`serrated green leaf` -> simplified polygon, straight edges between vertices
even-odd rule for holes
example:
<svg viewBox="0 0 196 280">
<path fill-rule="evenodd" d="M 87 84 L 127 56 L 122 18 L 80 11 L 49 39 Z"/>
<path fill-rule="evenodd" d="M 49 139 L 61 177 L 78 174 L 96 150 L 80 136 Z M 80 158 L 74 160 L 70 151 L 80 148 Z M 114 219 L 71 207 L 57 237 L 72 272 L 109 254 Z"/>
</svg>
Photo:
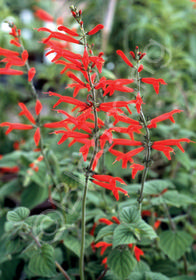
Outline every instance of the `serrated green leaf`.
<svg viewBox="0 0 196 280">
<path fill-rule="evenodd" d="M 122 280 L 127 278 L 134 268 L 136 264 L 136 261 L 130 251 L 131 250 L 123 250 L 115 249 L 111 251 L 111 252 L 108 256 L 107 263 L 109 267 L 115 275 L 116 275 Z"/>
<path fill-rule="evenodd" d="M 148 264 L 141 260 L 138 262 L 137 262 L 135 267 L 134 268 L 134 272 L 141 272 L 139 273 L 144 272 L 150 271 L 150 266 L 149 268 Z"/>
<path fill-rule="evenodd" d="M 132 230 L 127 225 L 121 224 L 122 225 L 118 225 L 114 231 L 113 238 L 113 248 L 114 248 L 119 245 L 124 245 L 137 242 L 136 241 L 136 238 L 135 238 Z"/>
<path fill-rule="evenodd" d="M 177 207 L 184 206 L 186 206 L 190 204 L 195 204 L 196 202 L 193 198 L 188 196 L 189 195 L 182 194 L 177 191 L 171 190 L 172 191 L 168 191 L 162 195 L 158 197 L 152 198 L 151 201 L 153 205 L 158 205 L 166 203 L 166 204 Z"/>
<path fill-rule="evenodd" d="M 130 224 L 128 223 L 133 223 L 137 222 L 141 218 L 139 210 L 136 206 L 130 206 L 132 207 L 127 207 L 123 208 L 119 215 L 121 221 Z"/>
<path fill-rule="evenodd" d="M 134 229 L 135 230 L 135 234 L 138 233 L 139 233 L 141 240 L 144 238 L 147 238 L 151 240 L 157 238 L 157 235 L 153 228 L 143 220 L 141 219 L 139 220 L 135 223 L 132 225 L 131 225 Z"/>
<path fill-rule="evenodd" d="M 172 189 L 175 187 L 173 183 L 171 181 L 167 180 L 150 180 L 146 182 L 145 183 L 144 190 L 144 194 L 149 195 L 160 194 L 163 190 L 167 188 Z M 126 186 L 126 190 L 127 190 L 129 194 L 135 193 L 135 194 L 140 190 L 141 186 L 140 184 L 133 184 Z"/>
<path fill-rule="evenodd" d="M 116 224 L 110 224 L 112 225 L 108 225 L 100 229 L 96 238 L 95 242 L 96 242 L 104 237 L 109 235 L 113 235 L 114 231 L 117 226 Z"/>
<path fill-rule="evenodd" d="M 30 212 L 30 210 L 28 208 L 24 207 L 19 207 L 12 211 L 9 211 L 7 214 L 7 220 L 11 222 L 18 222 L 22 221 L 29 216 Z"/>
<path fill-rule="evenodd" d="M 187 232 L 183 231 L 178 231 L 174 232 L 170 230 L 169 230 L 161 233 L 159 237 L 160 237 L 160 241 L 159 246 L 168 257 L 173 260 L 178 260 L 186 251 L 191 245 L 193 241 L 193 239 Z"/>
<path fill-rule="evenodd" d="M 29 263 L 28 268 L 33 275 L 37 276 L 50 277 L 55 276 L 56 272 L 55 268 L 54 251 L 53 247 L 51 245 L 47 244 L 43 244 L 39 251 L 34 254 L 33 255 L 30 259 Z"/>
</svg>

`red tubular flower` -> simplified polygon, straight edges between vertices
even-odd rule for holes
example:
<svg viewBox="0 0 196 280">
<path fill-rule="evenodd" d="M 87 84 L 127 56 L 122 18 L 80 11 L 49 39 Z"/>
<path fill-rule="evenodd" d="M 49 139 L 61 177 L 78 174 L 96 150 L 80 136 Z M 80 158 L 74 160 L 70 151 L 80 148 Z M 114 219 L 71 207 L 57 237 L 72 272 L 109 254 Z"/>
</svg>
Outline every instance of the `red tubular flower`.
<svg viewBox="0 0 196 280">
<path fill-rule="evenodd" d="M 94 35 L 95 34 L 100 30 L 104 28 L 104 25 L 100 24 L 96 25 L 93 29 L 88 32 L 87 31 L 87 35 Z"/>
<path fill-rule="evenodd" d="M 131 165 L 130 168 L 132 168 L 132 178 L 135 179 L 135 177 L 138 171 L 140 171 L 144 169 L 145 167 L 145 166 L 138 164 L 135 163 Z"/>
<path fill-rule="evenodd" d="M 180 142 L 188 142 L 186 143 L 192 142 L 194 142 L 189 139 L 185 138 L 180 138 L 182 139 L 171 139 L 159 141 L 155 141 L 152 146 L 153 149 L 160 151 L 162 151 L 168 159 L 169 160 L 171 160 L 170 152 L 174 152 L 174 149 L 169 146 L 177 146 L 183 153 L 184 151 L 183 147 L 182 147 Z"/>
<path fill-rule="evenodd" d="M 53 22 L 54 20 L 54 19 L 49 13 L 44 10 L 37 7 L 35 7 L 36 10 L 35 15 L 37 18 L 43 21 L 49 22 Z"/>
<path fill-rule="evenodd" d="M 135 67 L 133 65 L 126 56 L 121 50 L 117 50 L 116 52 L 124 61 L 128 66 L 133 67 Z"/>
<path fill-rule="evenodd" d="M 28 74 L 28 81 L 31 82 L 35 75 L 36 71 L 37 70 L 33 67 L 29 69 Z"/>
<path fill-rule="evenodd" d="M 130 51 L 130 53 L 133 59 L 135 60 L 135 53 L 132 51 Z"/>
<path fill-rule="evenodd" d="M 124 85 L 132 83 L 135 80 L 131 79 L 124 79 L 110 80 L 106 80 L 106 78 L 104 77 L 102 77 L 99 82 L 95 87 L 95 89 L 99 89 L 102 88 L 104 92 L 103 95 L 104 96 L 108 94 L 108 92 L 110 96 L 114 94 L 115 91 L 129 92 L 133 92 L 134 90 L 131 88 L 125 87 Z"/>
<path fill-rule="evenodd" d="M 137 71 L 140 72 L 142 71 L 144 67 L 143 66 L 142 64 L 141 64 L 138 69 Z"/>
<path fill-rule="evenodd" d="M 55 31 L 51 31 L 50 29 L 43 27 L 37 29 L 38 32 L 42 31 L 51 33 L 47 38 L 43 40 L 43 43 L 47 43 L 51 38 L 54 38 L 68 42 L 79 44 L 80 44 L 82 43 L 78 40 L 68 35 L 64 34 L 60 32 Z"/>
<path fill-rule="evenodd" d="M 101 246 L 101 253 L 99 254 L 103 255 L 105 251 L 108 247 L 112 246 L 112 243 L 109 243 L 101 241 L 99 242 L 95 245 L 96 248 L 100 248 Z"/>
<path fill-rule="evenodd" d="M 140 146 L 144 144 L 140 141 L 130 140 L 126 139 L 122 139 L 116 138 L 117 139 L 113 139 L 113 143 L 111 147 L 109 148 L 111 149 L 116 145 L 132 146 Z"/>
<path fill-rule="evenodd" d="M 99 160 L 103 153 L 103 150 L 100 150 L 96 155 L 93 162 L 92 166 L 92 170 L 94 171 L 96 167 Z"/>
<path fill-rule="evenodd" d="M 10 50 L 4 49 L 0 47 L 0 55 L 3 56 L 9 57 L 18 56 L 20 55 L 19 52 L 14 51 Z"/>
<path fill-rule="evenodd" d="M 155 222 L 153 227 L 155 230 L 158 229 L 161 223 L 161 222 L 162 221 L 158 220 L 156 221 Z"/>
<path fill-rule="evenodd" d="M 144 253 L 141 249 L 136 246 L 134 248 L 134 252 L 136 260 L 139 262 L 140 260 L 140 258 L 143 254 L 144 256 Z"/>
<path fill-rule="evenodd" d="M 135 103 L 136 109 L 138 113 L 139 114 L 140 114 L 141 106 L 141 105 L 146 103 L 143 102 L 143 99 L 141 97 L 139 92 L 138 92 Z"/>
<path fill-rule="evenodd" d="M 13 39 L 11 39 L 10 42 L 10 44 L 12 44 L 16 46 L 17 47 L 21 47 L 21 44 L 19 43 L 19 39 L 17 38 Z"/>
<path fill-rule="evenodd" d="M 132 114 L 132 113 L 129 108 L 128 105 L 129 104 L 134 103 L 134 100 L 129 100 L 131 101 L 116 101 L 112 102 L 102 103 L 99 105 L 98 109 L 102 111 L 107 112 L 111 110 L 111 108 L 121 108 L 125 107 L 130 114 Z M 122 110 L 119 111 L 122 112 Z"/>
<path fill-rule="evenodd" d="M 123 160 L 122 161 L 122 168 L 127 168 L 127 163 L 130 162 L 132 163 L 133 162 L 133 158 L 131 158 L 145 149 L 144 147 L 139 147 L 141 148 L 138 148 L 128 152 L 129 153 L 124 153 L 110 148 L 109 151 L 111 153 L 116 156 L 116 159 L 113 164 L 117 161 Z"/>
<path fill-rule="evenodd" d="M 158 145 L 155 143 L 153 143 L 152 148 L 159 151 L 162 151 L 164 154 L 168 159 L 169 160 L 171 160 L 171 156 L 170 153 L 175 151 L 174 150 L 174 149 L 168 146 Z"/>
<path fill-rule="evenodd" d="M 36 123 L 34 118 L 30 111 L 29 111 L 24 103 L 18 103 L 18 104 L 22 110 L 19 114 L 19 116 L 23 115 L 27 116 L 26 117 L 33 125 L 24 124 L 18 123 L 13 123 L 5 122 L 0 124 L 1 127 L 6 126 L 8 126 L 8 128 L 6 132 L 6 134 L 10 133 L 13 129 L 21 130 L 25 130 L 32 129 L 35 127 Z M 40 137 L 40 129 L 38 126 L 34 134 L 34 141 L 37 147 L 39 145 Z M 37 115 L 39 114 L 42 108 L 41 102 L 37 100 L 35 108 L 36 114 Z"/>
<path fill-rule="evenodd" d="M 22 110 L 19 114 L 19 116 L 24 115 L 26 116 L 28 120 L 34 124 L 36 123 L 35 120 L 30 111 L 29 111 L 24 103 L 18 103 L 18 104 Z"/>
<path fill-rule="evenodd" d="M 113 222 L 105 218 L 100 218 L 99 221 L 101 223 L 105 223 L 103 224 L 109 225 L 113 224 Z"/>
<path fill-rule="evenodd" d="M 72 36 L 76 36 L 75 37 L 79 36 L 79 34 L 72 30 L 71 30 L 68 28 L 62 25 L 61 25 L 57 27 L 59 28 L 58 29 L 59 31 L 63 31 L 67 33 Z"/>
<path fill-rule="evenodd" d="M 35 109 L 36 115 L 39 115 L 42 109 L 42 105 L 39 99 L 37 99 L 36 102 Z"/>
<path fill-rule="evenodd" d="M 112 220 L 115 221 L 116 224 L 120 224 L 120 221 L 116 216 L 112 216 Z"/>
<path fill-rule="evenodd" d="M 141 81 L 148 84 L 152 84 L 157 95 L 158 93 L 159 95 L 159 84 L 167 85 L 167 84 L 163 79 L 147 78 L 142 78 Z"/>
<path fill-rule="evenodd" d="M 15 166 L 11 167 L 0 167 L 0 173 L 9 173 L 13 174 L 14 173 L 18 173 L 20 169 L 19 168 L 18 166 Z"/>
<path fill-rule="evenodd" d="M 61 138 L 58 143 L 59 145 L 61 144 L 69 138 L 69 137 L 80 140 L 83 139 L 89 138 L 89 135 L 88 134 L 84 134 L 79 132 L 69 131 L 60 130 L 58 131 L 52 132 L 55 134 L 63 134 L 63 136 Z"/>
<path fill-rule="evenodd" d="M 17 123 L 4 122 L 0 124 L 0 127 L 8 126 L 8 128 L 6 132 L 5 133 L 6 135 L 10 133 L 13 129 L 20 130 L 28 130 L 34 128 L 34 126 L 32 125 Z"/>
<path fill-rule="evenodd" d="M 157 123 L 165 120 L 168 119 L 174 123 L 175 123 L 175 121 L 173 117 L 173 114 L 183 112 L 183 110 L 175 109 L 176 110 L 172 110 L 172 111 L 161 115 L 151 120 L 149 125 L 147 126 L 149 129 L 158 127 L 157 126 Z"/>
<path fill-rule="evenodd" d="M 116 186 L 116 181 L 118 181 L 122 184 L 127 184 L 119 177 L 113 177 L 109 175 L 94 175 L 91 177 L 95 179 L 91 181 L 93 182 L 93 183 L 98 185 L 102 187 L 112 191 L 114 196 L 117 199 L 115 200 L 119 200 L 119 195 L 118 193 L 119 191 L 125 193 L 123 194 L 128 195 L 127 191 L 124 190 L 124 189 L 117 187 Z"/>
<path fill-rule="evenodd" d="M 46 94 L 49 94 L 51 96 L 55 96 L 59 97 L 59 99 L 53 106 L 53 108 L 57 107 L 59 104 L 63 102 L 71 104 L 76 105 L 75 109 L 74 110 L 77 108 L 80 108 L 81 112 L 82 111 L 90 107 L 84 102 L 78 100 L 74 98 L 67 96 L 63 96 L 57 93 L 49 91 L 50 92 L 46 92 Z"/>
<path fill-rule="evenodd" d="M 39 144 L 40 138 L 40 129 L 38 126 L 34 134 L 34 141 L 36 146 L 40 145 Z"/>
<path fill-rule="evenodd" d="M 0 74 L 3 75 L 22 75 L 25 73 L 23 71 L 19 70 L 12 69 L 0 68 Z"/>
<path fill-rule="evenodd" d="M 183 152 L 185 152 L 180 142 L 188 142 L 186 143 L 194 142 L 187 138 L 182 138 L 180 139 L 172 139 L 157 141 L 154 142 L 153 145 L 155 144 L 156 145 L 171 146 L 176 146 Z"/>
</svg>

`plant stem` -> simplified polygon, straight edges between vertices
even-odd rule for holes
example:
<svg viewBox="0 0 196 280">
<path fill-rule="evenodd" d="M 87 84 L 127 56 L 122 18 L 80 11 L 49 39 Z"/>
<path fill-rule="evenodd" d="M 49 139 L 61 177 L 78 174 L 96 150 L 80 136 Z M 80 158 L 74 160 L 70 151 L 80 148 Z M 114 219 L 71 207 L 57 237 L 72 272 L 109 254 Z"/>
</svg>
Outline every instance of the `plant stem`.
<svg viewBox="0 0 196 280">
<path fill-rule="evenodd" d="M 85 241 L 85 237 L 86 219 L 86 198 L 88 186 L 88 181 L 89 177 L 87 176 L 86 175 L 85 181 L 85 185 L 83 194 L 82 203 L 82 212 L 81 229 L 81 242 L 80 255 L 79 266 L 80 276 L 80 280 L 84 280 L 84 259 Z"/>
<path fill-rule="evenodd" d="M 65 279 L 70 280 L 71 280 L 71 279 L 67 273 L 57 261 L 55 261 L 55 264 L 56 266 L 65 278 Z M 32 232 L 30 231 L 28 234 L 35 242 L 39 249 L 40 248 L 42 247 L 42 246 L 38 239 L 34 236 Z"/>
<path fill-rule="evenodd" d="M 142 174 L 141 185 L 140 193 L 138 199 L 139 207 L 141 213 L 141 208 L 143 199 L 143 195 L 144 187 L 147 176 L 148 173 L 151 156 L 151 145 L 150 136 L 150 132 L 147 126 L 147 122 L 141 106 L 140 111 L 140 118 L 142 125 L 145 130 L 145 146 L 146 150 L 145 161 L 145 167 Z M 137 73 L 137 87 L 139 94 L 140 92 L 140 75 L 138 71 L 139 65 L 139 60 L 137 60 L 137 65 L 136 69 Z"/>
<path fill-rule="evenodd" d="M 86 173 L 85 183 L 82 201 L 82 209 L 81 230 L 81 242 L 80 257 L 79 266 L 80 276 L 80 280 L 84 280 L 84 260 L 85 242 L 86 222 L 86 200 L 88 188 L 88 183 L 91 170 L 95 157 L 98 151 L 99 138 L 98 117 L 97 111 L 96 108 L 96 95 L 94 87 L 92 83 L 91 78 L 90 70 L 88 67 L 87 72 L 91 89 L 92 98 L 93 104 L 94 124 L 94 136 L 95 144 L 92 156 L 88 167 Z M 86 36 L 84 29 L 82 24 L 81 29 L 83 36 L 84 44 L 84 48 L 88 48 L 88 46 Z"/>
<path fill-rule="evenodd" d="M 56 266 L 65 278 L 65 279 L 70 280 L 71 280 L 71 279 L 67 273 L 57 261 L 55 261 L 55 264 Z"/>
</svg>

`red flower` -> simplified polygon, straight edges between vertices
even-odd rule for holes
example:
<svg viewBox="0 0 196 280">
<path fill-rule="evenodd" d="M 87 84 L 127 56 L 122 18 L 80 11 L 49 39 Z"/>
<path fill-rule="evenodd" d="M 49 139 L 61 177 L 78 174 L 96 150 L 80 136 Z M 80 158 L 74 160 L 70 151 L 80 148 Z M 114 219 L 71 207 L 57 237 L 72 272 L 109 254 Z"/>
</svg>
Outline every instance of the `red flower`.
<svg viewBox="0 0 196 280">
<path fill-rule="evenodd" d="M 176 110 L 172 110 L 172 111 L 161 115 L 151 120 L 149 125 L 147 126 L 150 130 L 150 128 L 155 128 L 157 127 L 157 123 L 165 120 L 168 119 L 174 123 L 175 123 L 175 121 L 173 117 L 173 114 L 182 112 L 184 110 L 174 109 Z"/>
<path fill-rule="evenodd" d="M 140 72 L 142 71 L 144 67 L 143 66 L 142 64 L 141 64 L 138 69 L 137 71 Z"/>
<path fill-rule="evenodd" d="M 58 30 L 61 31 L 63 31 L 71 35 L 71 36 L 75 36 L 75 37 L 79 36 L 79 34 L 72 30 L 71 30 L 68 28 L 62 25 L 60 25 L 59 27 L 58 25 Z"/>
<path fill-rule="evenodd" d="M 36 10 L 35 15 L 37 18 L 43 21 L 52 22 L 54 21 L 54 19 L 49 13 L 44 10 L 37 7 L 35 7 Z"/>
<path fill-rule="evenodd" d="M 19 70 L 12 69 L 0 68 L 0 74 L 3 75 L 22 75 L 25 73 L 23 71 Z"/>
<path fill-rule="evenodd" d="M 113 224 L 113 222 L 105 218 L 100 218 L 99 221 L 101 223 L 105 223 L 103 224 L 109 225 Z"/>
<path fill-rule="evenodd" d="M 29 69 L 28 74 L 28 81 L 31 82 L 34 77 L 35 73 L 36 73 L 36 69 L 33 67 Z"/>
<path fill-rule="evenodd" d="M 143 102 L 143 99 L 141 97 L 139 92 L 138 92 L 135 103 L 136 109 L 138 113 L 139 114 L 140 114 L 141 106 L 141 105 L 146 103 Z"/>
<path fill-rule="evenodd" d="M 27 116 L 25 117 L 34 125 L 23 124 L 19 123 L 15 123 L 5 122 L 0 124 L 1 127 L 6 126 L 8 126 L 8 128 L 6 132 L 6 134 L 9 134 L 13 129 L 20 130 L 25 130 L 32 129 L 36 126 L 36 122 L 33 116 L 24 103 L 18 103 L 18 104 L 22 110 L 19 114 L 19 116 L 23 115 Z M 40 137 L 40 129 L 38 126 L 34 134 L 34 141 L 37 147 L 39 145 Z M 36 115 L 39 115 L 42 108 L 41 102 L 38 100 L 37 99 L 35 107 Z"/>
<path fill-rule="evenodd" d="M 92 180 L 93 183 L 98 185 L 102 187 L 112 191 L 114 196 L 117 199 L 115 200 L 119 200 L 119 196 L 118 191 L 123 192 L 126 196 L 128 192 L 123 189 L 116 186 L 116 181 L 120 182 L 122 184 L 127 184 L 119 177 L 113 177 L 109 175 L 93 175 L 92 178 L 96 180 Z"/>
<path fill-rule="evenodd" d="M 68 42 L 79 44 L 80 44 L 82 43 L 78 40 L 68 35 L 64 34 L 60 32 L 55 31 L 51 31 L 50 29 L 43 27 L 37 29 L 38 32 L 43 31 L 51 33 L 47 38 L 43 40 L 43 43 L 47 43 L 51 38 L 54 38 Z"/>
<path fill-rule="evenodd" d="M 135 164 L 133 164 L 129 167 L 133 169 L 132 172 L 132 178 L 135 179 L 135 177 L 138 171 L 140 171 L 144 169 L 145 167 L 142 165 L 134 163 Z"/>
<path fill-rule="evenodd" d="M 105 251 L 108 247 L 112 246 L 112 243 L 108 243 L 103 241 L 98 242 L 95 246 L 96 248 L 100 248 L 101 246 L 101 253 L 99 254 L 103 255 Z"/>
<path fill-rule="evenodd" d="M 99 89 L 102 88 L 104 92 L 103 95 L 104 96 L 108 94 L 108 92 L 110 96 L 114 94 L 115 91 L 129 92 L 133 92 L 134 90 L 131 88 L 125 87 L 124 85 L 132 83 L 135 80 L 131 79 L 124 79 L 108 80 L 104 77 L 102 77 L 99 82 L 95 87 L 95 89 Z"/>
<path fill-rule="evenodd" d="M 122 160 L 122 168 L 127 168 L 127 163 L 130 162 L 132 163 L 133 162 L 133 158 L 131 158 L 145 149 L 144 147 L 140 147 L 140 148 L 135 149 L 126 153 L 121 152 L 110 148 L 109 151 L 111 153 L 116 156 L 116 160 L 114 162 Z"/>
<path fill-rule="evenodd" d="M 136 246 L 134 246 L 134 251 L 135 257 L 138 262 L 140 261 L 140 258 L 143 254 L 144 256 L 144 253 L 141 249 Z M 128 245 L 130 249 L 131 248 L 133 247 L 133 244 L 130 244 Z"/>
<path fill-rule="evenodd" d="M 169 160 L 171 160 L 170 152 L 174 152 L 174 149 L 169 146 L 177 146 L 183 153 L 184 151 L 183 147 L 182 147 L 180 142 L 188 142 L 186 143 L 192 142 L 194 142 L 189 139 L 185 138 L 180 138 L 182 139 L 171 139 L 159 141 L 155 141 L 152 146 L 153 149 L 160 151 L 162 151 L 168 159 Z"/>
<path fill-rule="evenodd" d="M 128 66 L 133 67 L 135 67 L 133 65 L 126 56 L 121 50 L 117 50 L 116 52 L 124 61 Z"/>
<path fill-rule="evenodd" d="M 163 79 L 147 78 L 142 78 L 141 81 L 148 84 L 152 84 L 157 95 L 158 93 L 159 95 L 159 84 L 160 84 L 166 85 L 167 84 Z"/>
<path fill-rule="evenodd" d="M 87 35 L 93 35 L 99 31 L 100 30 L 104 28 L 104 25 L 100 24 L 98 24 L 98 25 L 93 28 L 93 29 L 88 32 L 87 31 Z"/>
</svg>

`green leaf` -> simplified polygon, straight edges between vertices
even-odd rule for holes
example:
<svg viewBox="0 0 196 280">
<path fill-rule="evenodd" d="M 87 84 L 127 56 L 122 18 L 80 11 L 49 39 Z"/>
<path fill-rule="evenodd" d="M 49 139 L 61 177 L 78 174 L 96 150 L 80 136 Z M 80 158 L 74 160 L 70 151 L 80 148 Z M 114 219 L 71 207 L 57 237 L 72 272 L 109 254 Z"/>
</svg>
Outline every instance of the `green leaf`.
<svg viewBox="0 0 196 280">
<path fill-rule="evenodd" d="M 133 223 L 137 222 L 141 218 L 139 210 L 136 206 L 130 206 L 132 207 L 127 207 L 123 208 L 119 215 L 121 221 L 127 223 Z"/>
<path fill-rule="evenodd" d="M 137 263 L 134 269 L 134 272 L 141 272 L 139 273 L 144 272 L 150 271 L 150 267 L 147 265 L 148 264 L 141 260 L 138 262 Z"/>
<path fill-rule="evenodd" d="M 156 273 L 152 272 L 148 271 L 150 272 L 145 272 L 141 273 L 139 272 L 135 272 L 131 273 L 131 274 L 127 280 L 168 280 L 170 279 L 166 276 L 160 273 Z"/>
<path fill-rule="evenodd" d="M 3 185 L 0 189 L 0 196 L 1 200 L 6 196 L 11 195 L 9 194 L 14 193 L 20 190 L 20 186 L 19 181 L 18 179 L 13 179 L 15 180 L 12 180 L 9 182 Z"/>
<path fill-rule="evenodd" d="M 136 264 L 136 261 L 129 250 L 123 250 L 116 249 L 112 250 L 108 257 L 107 262 L 107 263 L 109 267 L 115 275 L 117 275 L 121 280 L 126 279 L 131 272 L 134 268 Z"/>
<path fill-rule="evenodd" d="M 132 225 L 134 227 L 135 231 L 135 232 L 139 233 L 141 239 L 146 238 L 147 238 L 151 240 L 157 238 L 157 235 L 153 228 L 143 220 L 141 219 L 136 222 L 136 223 Z"/>
<path fill-rule="evenodd" d="M 70 234 L 66 234 L 68 235 L 64 238 L 64 244 L 65 246 L 79 257 L 80 257 L 80 253 L 81 243 L 79 239 Z M 85 240 L 85 248 L 89 247 L 92 241 L 93 241 L 93 237 L 91 235 L 87 234 L 86 233 Z"/>
<path fill-rule="evenodd" d="M 172 182 L 165 180 L 151 180 L 146 182 L 145 183 L 144 190 L 144 194 L 154 195 L 155 194 L 160 194 L 164 189 L 169 188 L 174 188 L 174 186 Z"/>
<path fill-rule="evenodd" d="M 35 252 L 30 259 L 30 261 L 28 267 L 31 273 L 36 276 L 50 277 L 55 276 L 56 273 L 55 268 L 54 251 L 53 247 L 48 244 L 43 244 L 39 251 L 40 252 Z"/>
<path fill-rule="evenodd" d="M 116 224 L 110 224 L 112 225 L 108 225 L 100 229 L 96 238 L 95 242 L 96 242 L 104 237 L 109 235 L 113 235 L 114 231 L 117 226 Z"/>
<path fill-rule="evenodd" d="M 146 182 L 145 181 L 144 192 L 145 195 L 149 195 L 160 194 L 163 190 L 167 188 L 171 188 L 173 189 L 175 187 L 173 183 L 171 181 L 167 180 L 150 180 Z M 140 184 L 132 184 L 127 186 L 126 185 L 126 190 L 127 190 L 129 194 L 136 193 L 140 190 L 141 186 Z"/>
<path fill-rule="evenodd" d="M 22 221 L 29 216 L 30 212 L 30 210 L 28 208 L 24 207 L 19 207 L 12 211 L 9 211 L 7 214 L 7 220 L 11 222 L 18 222 Z"/>
<path fill-rule="evenodd" d="M 113 248 L 114 248 L 119 245 L 134 243 L 136 242 L 136 240 L 134 236 L 133 231 L 127 225 L 121 224 L 122 225 L 118 225 L 114 231 L 113 238 Z"/>
<path fill-rule="evenodd" d="M 48 198 L 48 188 L 46 187 L 41 187 L 33 183 L 31 183 L 28 187 L 23 190 L 21 197 L 21 205 L 24 206 L 28 206 L 29 209 L 31 209 L 35 207 L 36 205 L 40 204 Z"/>
<path fill-rule="evenodd" d="M 162 195 L 158 197 L 152 198 L 151 201 L 153 205 L 158 205 L 166 203 L 166 204 L 177 207 L 184 206 L 186 206 L 190 204 L 195 204 L 196 202 L 193 198 L 188 196 L 189 195 L 182 194 L 177 191 L 173 190 L 169 191 L 168 191 Z"/>
<path fill-rule="evenodd" d="M 184 231 L 178 231 L 174 232 L 170 230 L 169 230 L 161 233 L 159 237 L 160 237 L 160 244 L 159 242 L 160 247 L 166 255 L 168 255 L 169 258 L 173 260 L 178 260 L 186 251 L 191 245 L 193 241 L 193 239 L 189 234 Z"/>
</svg>

